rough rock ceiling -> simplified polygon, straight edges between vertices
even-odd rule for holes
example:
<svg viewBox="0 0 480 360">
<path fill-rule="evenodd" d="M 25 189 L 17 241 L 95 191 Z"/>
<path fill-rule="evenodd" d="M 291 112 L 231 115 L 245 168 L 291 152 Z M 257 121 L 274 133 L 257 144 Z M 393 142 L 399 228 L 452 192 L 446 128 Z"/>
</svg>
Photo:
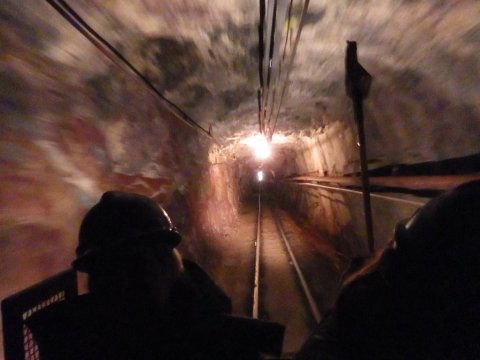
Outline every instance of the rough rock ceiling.
<svg viewBox="0 0 480 360">
<path fill-rule="evenodd" d="M 209 241 L 236 218 L 239 195 L 247 195 L 252 177 L 251 168 L 259 165 L 249 159 L 249 148 L 237 146 L 243 137 L 257 131 L 258 47 L 259 0 L 66 0 L 84 19 L 113 44 L 162 91 L 208 130 L 209 126 L 222 146 L 215 147 L 175 121 L 143 86 L 118 69 L 43 0 L 1 0 L 0 11 L 0 299 L 68 266 L 77 241 L 77 230 L 84 213 L 109 188 L 143 193 L 168 206 L 178 227 L 192 231 L 186 245 L 189 253 L 212 262 L 216 250 L 225 245 Z M 281 111 L 277 130 L 286 136 L 275 150 L 277 165 L 287 172 L 339 175 L 358 171 L 358 156 L 350 103 L 344 92 L 344 56 L 347 39 L 358 41 L 360 62 L 375 77 L 366 108 L 366 127 L 370 165 L 376 166 L 441 160 L 480 153 L 480 1 L 474 0 L 311 0 L 292 70 L 288 95 Z M 359 199 L 289 188 L 282 193 L 297 202 L 293 210 L 306 214 L 310 222 L 354 254 L 361 251 L 363 214 Z M 410 215 L 410 211 L 378 203 L 373 215 L 384 225 L 377 239 L 386 239 L 397 219 Z M 293 0 L 291 27 L 297 31 L 303 1 Z M 283 35 L 288 27 L 285 21 L 279 25 Z"/>
<path fill-rule="evenodd" d="M 280 113 L 278 131 L 288 132 L 323 128 L 336 121 L 351 121 L 350 104 L 344 94 L 344 53 L 346 40 L 358 40 L 360 60 L 375 78 L 367 110 L 370 125 L 367 130 L 373 157 L 382 157 L 381 153 L 393 143 L 398 146 L 390 152 L 412 152 L 409 161 L 421 161 L 438 153 L 441 158 L 464 155 L 479 149 L 475 139 L 463 137 L 466 130 L 480 134 L 478 93 L 480 89 L 480 61 L 478 55 L 480 40 L 480 4 L 476 1 L 412 1 L 384 0 L 356 1 L 311 1 L 291 74 L 288 95 Z M 207 128 L 212 124 L 215 135 L 221 139 L 257 130 L 258 44 L 259 3 L 254 0 L 208 1 L 169 1 L 143 0 L 139 1 L 77 1 L 74 7 L 123 50 L 134 63 L 167 95 Z M 303 1 L 293 1 L 291 26 L 294 33 L 298 27 Z M 420 130 L 425 136 L 408 136 Z M 454 123 L 458 129 L 446 135 Z M 453 140 L 447 143 L 445 136 Z"/>
<path fill-rule="evenodd" d="M 280 111 L 278 132 L 309 134 L 313 131 L 323 131 L 336 122 L 351 123 L 350 103 L 344 94 L 344 56 L 346 40 L 358 40 L 360 61 L 375 78 L 367 108 L 367 136 L 369 140 L 370 157 L 386 162 L 412 162 L 468 155 L 480 151 L 477 139 L 464 134 L 480 134 L 480 105 L 478 99 L 480 87 L 480 60 L 478 54 L 480 43 L 480 3 L 475 0 L 440 1 L 426 0 L 393 0 L 337 1 L 318 0 L 311 1 L 293 66 L 287 96 Z M 77 12 L 119 49 L 166 95 L 206 128 L 212 125 L 214 135 L 221 141 L 234 141 L 257 130 L 258 44 L 259 4 L 256 0 L 189 1 L 125 0 L 78 0 L 70 3 Z M 56 27 L 69 28 L 62 18 L 52 16 L 51 10 L 43 2 L 36 4 L 39 18 L 51 16 L 50 39 L 42 38 L 52 57 L 85 69 L 85 75 L 100 92 L 109 83 L 108 65 L 98 62 L 96 48 L 85 46 L 85 40 L 75 34 L 76 30 L 57 32 Z M 291 25 L 294 33 L 298 28 L 303 1 L 293 0 Z M 283 37 L 288 28 L 285 19 Z"/>
</svg>

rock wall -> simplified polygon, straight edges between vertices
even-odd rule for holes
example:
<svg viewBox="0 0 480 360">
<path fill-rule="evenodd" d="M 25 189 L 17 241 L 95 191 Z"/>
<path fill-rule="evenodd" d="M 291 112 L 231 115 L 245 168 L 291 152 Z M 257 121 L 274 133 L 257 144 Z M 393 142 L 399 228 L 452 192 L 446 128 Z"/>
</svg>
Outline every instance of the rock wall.
<svg viewBox="0 0 480 360">
<path fill-rule="evenodd" d="M 157 98 L 129 74 L 116 67 L 62 20 L 49 17 L 45 3 L 30 2 L 31 7 L 13 2 L 0 5 L 0 48 L 0 184 L 0 300 L 5 297 L 67 268 L 74 256 L 79 225 L 84 214 L 106 190 L 123 190 L 147 195 L 166 207 L 185 237 L 183 248 L 189 256 L 203 260 L 210 244 L 205 240 L 210 234 L 221 231 L 221 225 L 232 221 L 236 213 L 237 200 L 228 167 L 206 167 L 210 142 L 180 122 L 160 106 Z M 203 227 L 193 228 L 201 223 Z"/>
<path fill-rule="evenodd" d="M 194 220 L 192 228 L 195 231 L 198 241 L 193 241 L 181 248 L 185 256 L 192 257 L 205 267 L 208 272 L 212 265 L 220 261 L 217 249 L 222 246 L 220 243 L 227 228 L 231 224 L 237 219 L 239 206 L 239 199 L 237 182 L 234 176 L 234 170 L 229 164 L 222 163 L 220 164 L 210 164 L 203 171 L 199 180 L 198 197 L 195 202 L 194 213 Z"/>
<path fill-rule="evenodd" d="M 459 156 L 468 156 L 478 153 L 478 135 L 476 129 L 478 118 L 473 115 L 461 119 L 469 126 L 457 126 L 458 121 L 445 117 L 434 123 L 417 124 L 417 130 L 412 130 L 410 122 L 398 121 L 386 123 L 381 120 L 383 108 L 379 107 L 378 98 L 367 99 L 366 121 L 367 147 L 370 170 L 387 165 L 393 166 L 413 164 L 426 161 L 434 162 Z M 368 254 L 362 195 L 282 183 L 277 186 L 276 193 L 287 209 L 306 219 L 335 244 L 338 251 L 350 257 Z M 285 158 L 283 172 L 285 176 L 307 174 L 326 176 L 340 176 L 360 173 L 360 169 L 356 130 L 353 120 L 346 118 L 341 121 L 333 121 L 320 129 L 299 132 L 295 146 L 296 153 Z M 391 238 L 393 229 L 396 222 L 411 215 L 419 205 L 399 203 L 375 198 L 372 202 L 376 249 L 382 248 Z M 431 139 L 440 137 L 456 139 L 461 132 L 464 141 L 453 152 L 448 149 L 457 142 L 448 142 L 437 143 Z M 375 136 L 375 131 L 382 127 L 386 133 L 381 136 Z M 413 200 L 422 203 L 427 199 L 418 198 Z M 396 197 L 410 197 L 404 195 L 392 194 Z M 418 145 L 423 138 L 423 146 Z"/>
<path fill-rule="evenodd" d="M 364 2 L 340 1 L 319 1 L 310 3 L 309 14 L 312 20 L 305 25 L 296 60 L 297 65 L 292 72 L 289 103 L 283 110 L 285 116 L 279 120 L 279 129 L 297 127 L 297 156 L 288 162 L 286 174 L 344 175 L 359 172 L 359 167 L 355 131 L 350 101 L 345 95 L 344 81 L 346 40 L 358 41 L 358 60 L 374 78 L 369 97 L 365 103 L 365 119 L 369 168 L 437 161 L 480 154 L 480 106 L 478 99 L 480 72 L 480 61 L 477 55 L 480 33 L 478 25 L 479 3 L 474 1 L 449 2 L 380 0 Z M 354 195 L 288 186 L 278 191 L 292 209 L 306 217 L 338 244 L 338 248 L 354 255 L 366 252 L 361 197 Z M 376 200 L 373 204 L 377 245 L 380 246 L 386 242 L 395 221 L 412 212 L 414 209 Z"/>
</svg>

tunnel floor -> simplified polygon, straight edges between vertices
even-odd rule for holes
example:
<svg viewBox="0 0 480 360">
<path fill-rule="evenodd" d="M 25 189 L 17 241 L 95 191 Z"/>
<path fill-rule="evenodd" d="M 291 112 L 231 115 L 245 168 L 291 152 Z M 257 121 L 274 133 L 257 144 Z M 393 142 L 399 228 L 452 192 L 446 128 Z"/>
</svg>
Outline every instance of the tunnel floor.
<svg viewBox="0 0 480 360">
<path fill-rule="evenodd" d="M 259 305 L 259 318 L 279 322 L 286 326 L 283 352 L 287 357 L 297 351 L 313 328 L 315 321 L 299 282 L 274 220 L 272 210 L 275 209 L 300 268 L 305 278 L 317 306 L 321 314 L 330 308 L 337 294 L 339 279 L 345 265 L 337 256 L 333 247 L 320 235 L 289 215 L 286 211 L 278 208 L 274 199 L 263 199 L 262 209 Z M 216 281 L 232 299 L 234 313 L 238 315 L 252 316 L 255 261 L 255 248 L 258 208 L 255 200 L 242 205 L 238 220 L 227 229 L 218 243 L 215 256 L 222 260 L 209 269 Z"/>
<path fill-rule="evenodd" d="M 314 324 L 313 318 L 305 301 L 290 259 L 278 231 L 273 215 L 271 207 L 262 207 L 262 225 L 261 229 L 262 239 L 261 243 L 260 290 L 260 318 L 278 322 L 286 326 L 283 348 L 284 353 L 289 354 L 298 350 L 306 339 L 313 328 Z"/>
</svg>

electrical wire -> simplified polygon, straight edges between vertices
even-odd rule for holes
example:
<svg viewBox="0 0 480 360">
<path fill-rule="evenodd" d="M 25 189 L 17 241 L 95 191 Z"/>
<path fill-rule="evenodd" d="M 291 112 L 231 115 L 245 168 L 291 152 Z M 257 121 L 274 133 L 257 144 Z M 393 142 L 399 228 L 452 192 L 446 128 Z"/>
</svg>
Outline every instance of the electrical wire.
<svg viewBox="0 0 480 360">
<path fill-rule="evenodd" d="M 264 85 L 263 67 L 264 55 L 264 41 L 263 34 L 264 36 L 265 13 L 265 0 L 259 0 L 259 24 L 258 28 L 259 44 L 259 60 L 258 64 L 260 88 L 257 90 L 258 112 L 258 116 L 259 130 L 260 134 L 263 134 L 263 127 L 262 122 L 263 124 L 262 107 L 262 93 Z"/>
<path fill-rule="evenodd" d="M 123 69 L 122 63 L 137 76 L 152 92 L 156 94 L 175 116 L 180 120 L 209 138 L 213 139 L 212 134 L 196 122 L 178 106 L 163 95 L 151 82 L 148 78 L 147 78 L 111 44 L 99 34 L 77 13 L 63 0 L 46 0 L 51 6 L 98 49 L 114 63 Z"/>
<path fill-rule="evenodd" d="M 275 106 L 277 94 L 277 90 L 276 86 L 280 81 L 282 73 L 282 67 L 284 60 L 285 62 L 286 50 L 287 46 L 289 37 L 291 37 L 291 19 L 293 3 L 293 0 L 290 1 L 288 12 L 287 23 L 287 28 L 284 45 L 282 57 L 279 63 L 279 69 L 274 86 L 274 90 L 272 98 L 271 111 L 269 112 L 269 116 L 267 121 L 268 125 L 270 125 Z M 270 135 L 273 136 L 273 131 Z"/>
<path fill-rule="evenodd" d="M 283 101 L 289 81 L 289 79 L 293 65 L 293 63 L 296 53 L 301 34 L 305 21 L 306 15 L 308 8 L 309 4 L 309 0 L 305 0 L 303 7 L 300 21 L 292 51 L 289 62 L 287 66 L 287 74 L 283 86 L 279 104 L 273 127 L 271 129 L 270 137 L 273 137 L 273 134 L 276 128 L 277 123 L 279 115 L 283 102 Z"/>
<path fill-rule="evenodd" d="M 266 118 L 270 87 L 272 64 L 275 42 L 275 32 L 278 0 L 269 0 L 267 13 L 262 16 L 262 10 L 264 10 L 264 1 L 260 0 L 261 2 L 260 10 L 261 24 L 261 28 L 265 30 L 265 22 L 269 20 L 269 25 L 267 25 L 267 30 L 266 34 L 262 34 L 259 39 L 260 45 L 264 47 L 266 42 L 267 47 L 263 49 L 263 57 L 260 59 L 262 64 L 261 66 L 262 72 L 260 79 L 261 81 L 261 93 L 262 97 L 261 106 L 261 128 L 260 133 L 265 135 L 266 129 Z M 263 36 L 270 37 L 268 42 L 264 41 Z M 265 55 L 267 55 L 268 62 L 265 64 Z"/>
</svg>

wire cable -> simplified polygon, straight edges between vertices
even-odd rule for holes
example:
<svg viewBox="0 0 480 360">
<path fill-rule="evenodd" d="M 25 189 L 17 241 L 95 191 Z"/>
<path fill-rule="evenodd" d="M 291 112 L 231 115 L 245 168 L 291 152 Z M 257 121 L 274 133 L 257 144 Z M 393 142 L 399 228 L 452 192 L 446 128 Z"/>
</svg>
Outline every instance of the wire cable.
<svg viewBox="0 0 480 360">
<path fill-rule="evenodd" d="M 270 92 L 270 85 L 274 50 L 275 44 L 275 38 L 277 10 L 278 5 L 277 0 L 270 0 L 268 3 L 268 10 L 263 22 L 262 27 L 263 29 L 267 20 L 268 22 L 265 36 L 271 38 L 267 41 L 263 41 L 263 33 L 260 42 L 267 46 L 264 50 L 262 61 L 262 77 L 263 81 L 262 88 L 262 100 L 261 104 L 262 114 L 262 127 L 261 134 L 265 133 L 267 130 L 267 124 L 265 121 L 267 117 L 267 110 Z M 268 62 L 265 64 L 265 55 L 267 55 Z"/>
<path fill-rule="evenodd" d="M 273 137 L 273 134 L 276 128 L 277 123 L 280 111 L 286 91 L 288 85 L 289 79 L 293 65 L 293 63 L 296 53 L 301 34 L 305 21 L 306 15 L 308 8 L 309 4 L 309 0 L 305 0 L 298 29 L 290 58 L 287 69 L 287 73 L 285 81 L 283 86 L 278 108 L 273 127 L 271 129 L 270 137 Z"/>
<path fill-rule="evenodd" d="M 290 1 L 288 12 L 287 23 L 287 27 L 284 45 L 282 57 L 279 62 L 279 70 L 274 85 L 274 90 L 272 98 L 272 102 L 270 108 L 269 116 L 267 122 L 269 126 L 274 112 L 277 94 L 277 88 L 276 86 L 280 81 L 282 73 L 282 66 L 286 56 L 286 50 L 288 42 L 289 37 L 291 37 L 291 18 L 292 12 L 293 0 Z M 273 131 L 270 135 L 273 136 Z"/>
<path fill-rule="evenodd" d="M 51 6 L 98 49 L 118 66 L 121 66 L 118 60 L 130 70 L 152 91 L 164 102 L 172 113 L 180 120 L 213 140 L 212 134 L 196 122 L 178 106 L 163 95 L 151 82 L 148 78 L 147 78 L 111 44 L 99 34 L 77 13 L 63 0 L 46 0 Z"/>
</svg>

